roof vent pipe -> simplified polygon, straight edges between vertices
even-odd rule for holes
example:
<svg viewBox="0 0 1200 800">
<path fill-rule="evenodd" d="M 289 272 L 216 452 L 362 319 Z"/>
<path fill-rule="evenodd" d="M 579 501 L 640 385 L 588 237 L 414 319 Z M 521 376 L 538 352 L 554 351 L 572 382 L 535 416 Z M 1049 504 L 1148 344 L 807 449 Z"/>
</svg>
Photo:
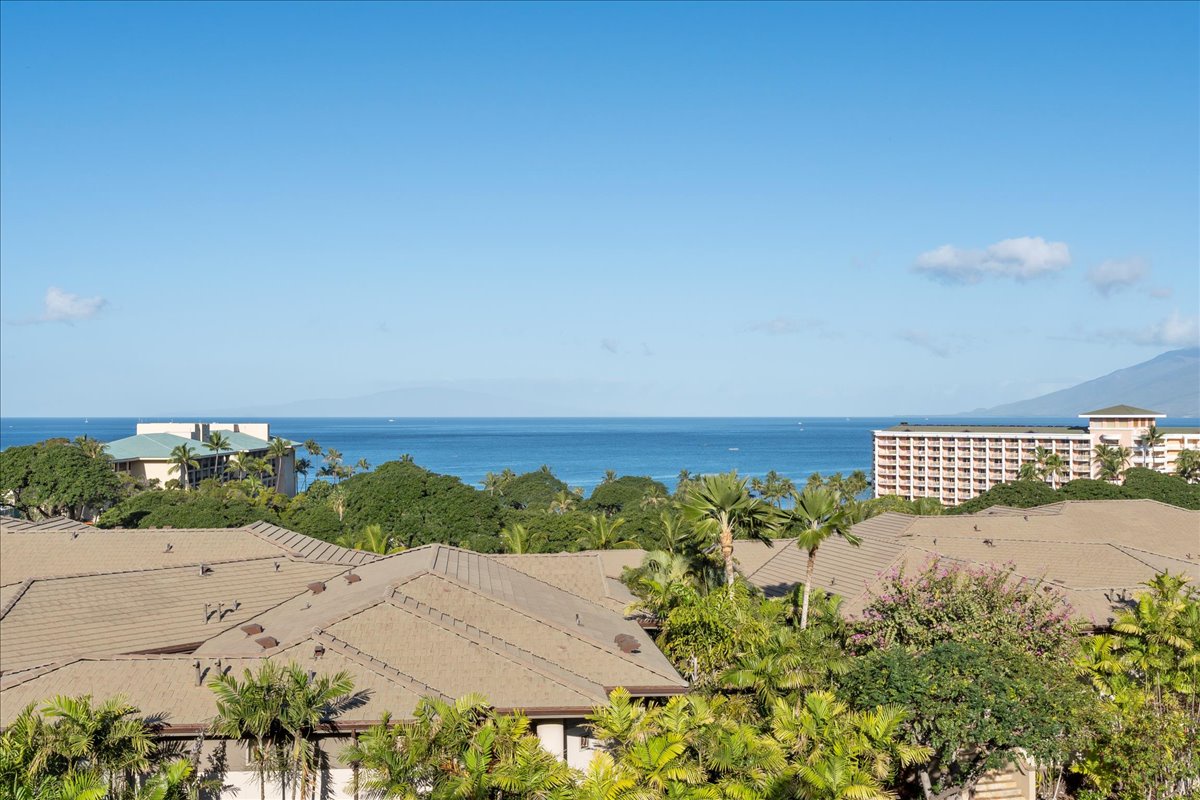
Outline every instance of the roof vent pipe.
<svg viewBox="0 0 1200 800">
<path fill-rule="evenodd" d="M 167 543 L 163 552 L 166 553 L 171 553 L 173 549 L 173 544 L 171 543 Z"/>
<path fill-rule="evenodd" d="M 198 686 L 202 684 L 202 680 L 203 672 L 201 668 L 201 662 L 198 660 L 196 660 L 193 665 L 195 670 L 196 680 L 196 685 Z"/>
</svg>

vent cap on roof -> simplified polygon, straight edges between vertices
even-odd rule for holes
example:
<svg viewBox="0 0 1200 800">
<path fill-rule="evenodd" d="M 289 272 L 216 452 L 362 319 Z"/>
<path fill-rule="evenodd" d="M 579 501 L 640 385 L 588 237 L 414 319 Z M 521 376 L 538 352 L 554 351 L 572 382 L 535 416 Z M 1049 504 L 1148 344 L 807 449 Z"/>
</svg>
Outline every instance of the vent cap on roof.
<svg viewBox="0 0 1200 800">
<path fill-rule="evenodd" d="M 259 623 L 250 623 L 242 626 L 240 629 L 248 636 L 250 636 L 262 633 L 264 629 Z"/>
<path fill-rule="evenodd" d="M 345 575 L 345 579 L 348 584 L 353 584 L 361 581 L 362 577 L 352 572 Z"/>
<path fill-rule="evenodd" d="M 264 650 L 273 648 L 278 646 L 279 642 L 276 638 L 269 636 L 265 636 L 255 639 L 255 642 L 261 646 Z"/>
<path fill-rule="evenodd" d="M 319 581 L 315 581 L 307 585 L 307 588 L 315 595 L 322 593 L 326 588 L 326 583 Z"/>
</svg>

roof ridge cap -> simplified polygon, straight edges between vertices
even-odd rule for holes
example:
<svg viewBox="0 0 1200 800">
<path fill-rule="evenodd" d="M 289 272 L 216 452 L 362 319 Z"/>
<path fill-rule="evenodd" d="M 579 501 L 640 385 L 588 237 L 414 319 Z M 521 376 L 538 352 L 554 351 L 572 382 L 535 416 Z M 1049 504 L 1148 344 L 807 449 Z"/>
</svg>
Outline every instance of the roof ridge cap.
<svg viewBox="0 0 1200 800">
<path fill-rule="evenodd" d="M 3 620 L 8 613 L 23 596 L 35 580 L 35 578 L 27 578 L 22 581 L 20 586 L 13 596 L 9 600 L 0 610 L 0 620 Z"/>
<path fill-rule="evenodd" d="M 519 666 L 532 671 L 564 687 L 581 694 L 585 694 L 581 687 L 564 681 L 561 677 L 535 663 L 531 663 L 508 652 L 506 648 L 498 648 L 494 643 L 486 641 L 483 637 L 470 635 L 429 615 L 410 608 L 406 604 L 390 602 L 388 604 L 410 615 L 426 621 L 447 632 L 471 642 Z M 493 637 L 520 650 L 524 650 L 499 637 Z M 599 697 L 608 697 L 600 685 L 592 683 L 601 690 Z M 452 619 L 456 619 L 452 615 L 446 614 Z M 445 613 L 435 609 L 439 613 Z M 477 630 L 484 630 L 476 627 Z"/>
<path fill-rule="evenodd" d="M 332 648 L 347 658 L 373 670 L 382 676 L 394 682 L 397 676 L 409 685 L 404 688 L 420 687 L 421 691 L 414 691 L 418 696 L 435 695 L 446 701 L 451 702 L 453 698 L 435 687 L 425 683 L 374 656 L 331 634 L 321 631 L 315 631 L 310 637 Z"/>
<path fill-rule="evenodd" d="M 528 610 L 487 594 L 466 583 L 447 575 L 430 571 L 433 577 L 453 583 L 461 588 L 487 600 L 503 606 L 513 612 L 586 643 L 605 653 L 613 655 L 663 678 L 672 679 L 681 677 L 677 673 L 673 676 L 664 674 L 656 667 L 639 662 L 620 650 L 610 650 L 602 643 L 590 636 L 583 635 L 576 631 L 532 613 Z M 597 605 L 604 613 L 613 614 L 618 613 Z"/>
<path fill-rule="evenodd" d="M 416 604 L 418 612 L 445 628 L 449 628 L 433 617 L 433 613 L 446 617 L 467 629 L 466 636 L 481 640 L 479 644 L 494 650 L 487 640 L 502 643 L 505 649 L 511 648 L 522 654 L 532 662 L 532 666 L 549 665 L 554 670 L 565 672 L 578 678 L 591 689 L 599 690 L 599 695 L 608 696 L 602 685 L 588 677 L 542 656 L 501 636 L 411 596 L 395 592 L 387 600 L 393 606 L 407 606 L 409 601 Z M 471 634 L 471 630 L 478 631 L 480 635 Z"/>
<path fill-rule="evenodd" d="M 514 568 L 499 564 L 499 562 L 493 562 L 500 566 L 513 571 L 528 579 L 554 590 L 563 592 L 573 597 L 588 603 L 596 608 L 608 613 L 617 613 L 589 598 L 555 585 L 536 577 L 520 571 Z M 472 551 L 465 551 L 485 559 L 490 560 L 490 556 Z"/>
</svg>

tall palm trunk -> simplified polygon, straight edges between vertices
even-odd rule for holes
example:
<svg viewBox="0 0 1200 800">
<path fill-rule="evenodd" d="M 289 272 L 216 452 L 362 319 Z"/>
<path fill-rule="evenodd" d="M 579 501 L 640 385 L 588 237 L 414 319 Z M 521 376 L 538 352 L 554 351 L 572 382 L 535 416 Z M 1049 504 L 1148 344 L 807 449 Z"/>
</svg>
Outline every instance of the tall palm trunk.
<svg viewBox="0 0 1200 800">
<path fill-rule="evenodd" d="M 801 630 L 807 629 L 810 596 L 812 580 L 815 569 L 815 564 L 817 547 L 813 547 L 809 551 L 806 570 L 806 576 L 804 585 L 801 615 Z"/>
<path fill-rule="evenodd" d="M 734 543 L 732 525 L 726 520 L 722 520 L 719 539 L 724 566 L 725 583 L 732 596 L 735 580 L 735 570 L 733 557 Z"/>
</svg>

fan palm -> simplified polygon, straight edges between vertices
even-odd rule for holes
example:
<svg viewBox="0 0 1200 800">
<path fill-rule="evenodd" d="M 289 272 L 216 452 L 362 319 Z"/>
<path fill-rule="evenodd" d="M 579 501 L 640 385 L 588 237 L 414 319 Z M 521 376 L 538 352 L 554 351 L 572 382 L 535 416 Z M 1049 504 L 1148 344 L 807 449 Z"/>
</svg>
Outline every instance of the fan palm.
<svg viewBox="0 0 1200 800">
<path fill-rule="evenodd" d="M 778 519 L 774 508 L 749 493 L 746 480 L 738 477 L 736 472 L 704 476 L 690 485 L 681 505 L 683 516 L 699 530 L 715 536 L 724 562 L 725 583 L 732 592 L 736 575 L 734 565 L 734 539 L 740 534 L 769 541 L 769 534 L 776 529 Z"/>
<path fill-rule="evenodd" d="M 808 551 L 801 617 L 801 630 L 807 628 L 809 602 L 817 552 L 821 544 L 832 536 L 839 536 L 853 546 L 859 546 L 860 540 L 853 533 L 839 504 L 839 496 L 834 491 L 821 487 L 808 487 L 802 492 L 793 494 L 793 507 L 786 512 L 789 528 L 797 530 L 797 546 Z"/>
<path fill-rule="evenodd" d="M 179 483 L 182 489 L 187 490 L 190 484 L 189 479 L 189 470 L 199 468 L 199 463 L 195 456 L 195 451 L 187 444 L 180 444 L 173 448 L 169 456 L 168 474 L 180 473 Z"/>
</svg>

